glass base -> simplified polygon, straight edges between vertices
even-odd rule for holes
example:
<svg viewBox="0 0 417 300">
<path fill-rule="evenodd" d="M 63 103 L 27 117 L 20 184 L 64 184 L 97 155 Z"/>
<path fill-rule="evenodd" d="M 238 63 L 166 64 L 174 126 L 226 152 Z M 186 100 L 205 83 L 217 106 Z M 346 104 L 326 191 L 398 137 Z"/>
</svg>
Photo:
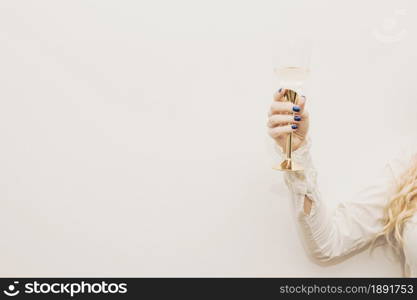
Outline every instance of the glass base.
<svg viewBox="0 0 417 300">
<path fill-rule="evenodd" d="M 303 170 L 300 166 L 295 163 L 290 159 L 286 159 L 278 166 L 277 167 L 273 167 L 273 169 L 281 171 L 299 171 Z"/>
</svg>

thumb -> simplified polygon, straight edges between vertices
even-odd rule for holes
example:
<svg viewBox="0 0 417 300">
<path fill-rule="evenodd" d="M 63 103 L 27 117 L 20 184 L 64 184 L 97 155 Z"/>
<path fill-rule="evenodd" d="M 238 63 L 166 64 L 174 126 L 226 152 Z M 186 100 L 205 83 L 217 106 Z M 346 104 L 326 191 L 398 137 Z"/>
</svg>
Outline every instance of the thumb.
<svg viewBox="0 0 417 300">
<path fill-rule="evenodd" d="M 297 105 L 300 106 L 301 110 L 302 111 L 303 111 L 305 107 L 306 101 L 307 100 L 305 96 L 301 95 L 302 96 L 298 97 L 297 101 Z"/>
</svg>

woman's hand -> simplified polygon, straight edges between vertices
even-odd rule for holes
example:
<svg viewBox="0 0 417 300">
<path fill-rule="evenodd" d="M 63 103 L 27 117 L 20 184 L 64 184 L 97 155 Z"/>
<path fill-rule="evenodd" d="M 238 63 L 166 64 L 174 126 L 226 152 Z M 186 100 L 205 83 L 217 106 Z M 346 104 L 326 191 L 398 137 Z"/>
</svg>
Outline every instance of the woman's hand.
<svg viewBox="0 0 417 300">
<path fill-rule="evenodd" d="M 282 149 L 284 149 L 287 135 L 291 132 L 293 132 L 293 150 L 298 149 L 305 142 L 309 126 L 309 117 L 305 107 L 306 98 L 303 96 L 299 96 L 298 100 L 295 104 L 285 101 L 285 96 L 286 89 L 281 89 L 274 94 L 274 99 L 269 112 L 268 117 L 269 117 L 267 125 L 269 127 L 268 131 L 269 135 L 273 138 Z"/>
</svg>

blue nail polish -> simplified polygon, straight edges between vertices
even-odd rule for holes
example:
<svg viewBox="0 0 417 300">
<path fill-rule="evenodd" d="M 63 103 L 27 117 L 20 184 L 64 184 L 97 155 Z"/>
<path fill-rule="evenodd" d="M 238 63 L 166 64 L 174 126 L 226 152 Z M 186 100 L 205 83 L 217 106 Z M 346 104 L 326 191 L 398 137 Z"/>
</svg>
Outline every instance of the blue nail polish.
<svg viewBox="0 0 417 300">
<path fill-rule="evenodd" d="M 300 111 L 300 107 L 296 105 L 294 106 L 293 107 L 293 111 L 295 112 L 299 112 Z"/>
<path fill-rule="evenodd" d="M 298 126 L 294 124 L 290 127 L 292 127 L 292 129 L 297 129 L 298 127 Z"/>
<path fill-rule="evenodd" d="M 277 91 L 280 92 L 282 91 L 282 88 L 281 88 Z"/>
<path fill-rule="evenodd" d="M 301 116 L 296 115 L 295 117 L 294 115 L 294 120 L 297 121 L 301 121 L 302 117 L 301 119 Z"/>
</svg>

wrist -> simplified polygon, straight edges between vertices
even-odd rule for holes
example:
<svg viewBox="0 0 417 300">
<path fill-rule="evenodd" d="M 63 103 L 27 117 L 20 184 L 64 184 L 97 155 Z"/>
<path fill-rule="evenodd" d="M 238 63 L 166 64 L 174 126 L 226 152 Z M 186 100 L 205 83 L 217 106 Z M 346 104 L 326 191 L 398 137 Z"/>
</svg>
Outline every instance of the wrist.
<svg viewBox="0 0 417 300">
<path fill-rule="evenodd" d="M 301 142 L 296 145 L 293 145 L 293 151 L 294 151 L 302 147 L 307 144 L 307 137 L 305 137 Z"/>
</svg>

